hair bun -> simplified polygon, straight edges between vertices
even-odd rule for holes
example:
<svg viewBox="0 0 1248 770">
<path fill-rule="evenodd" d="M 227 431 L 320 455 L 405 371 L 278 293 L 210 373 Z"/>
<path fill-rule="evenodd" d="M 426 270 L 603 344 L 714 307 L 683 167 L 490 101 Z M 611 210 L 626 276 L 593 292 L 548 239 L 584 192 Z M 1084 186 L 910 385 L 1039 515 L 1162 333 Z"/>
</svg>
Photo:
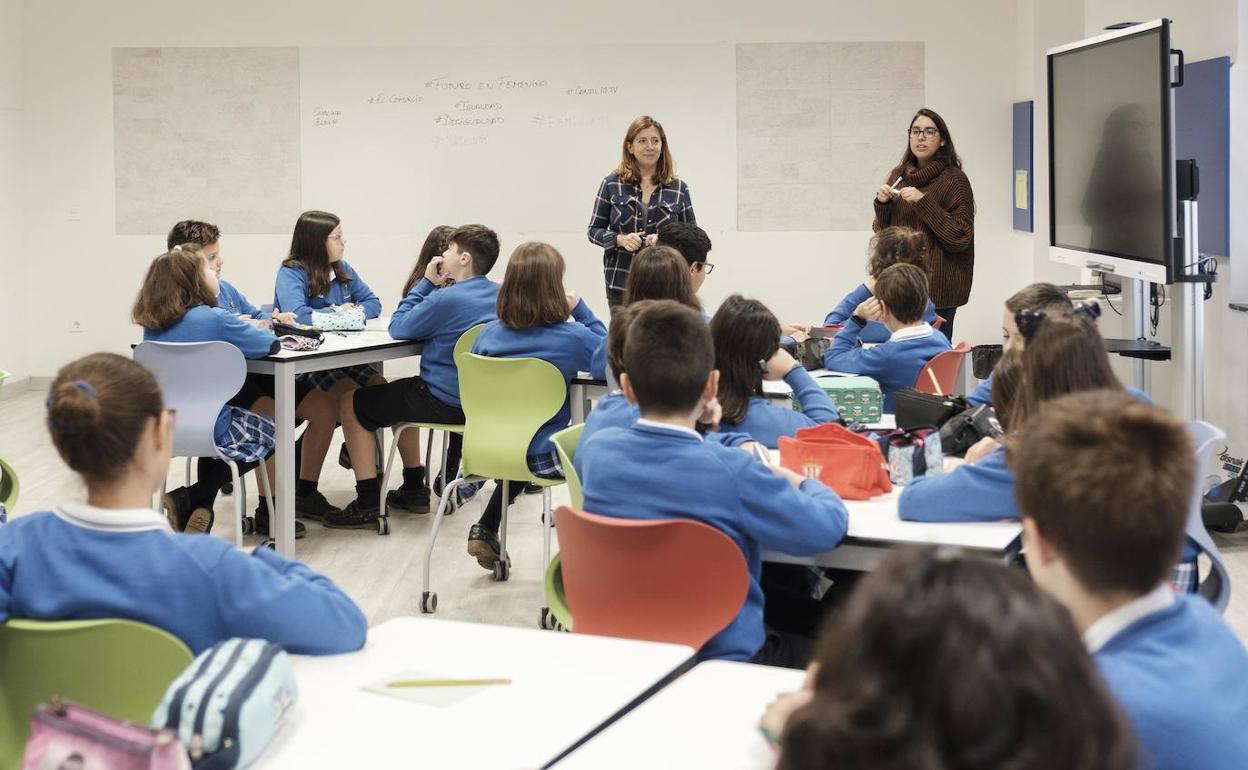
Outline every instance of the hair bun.
<svg viewBox="0 0 1248 770">
<path fill-rule="evenodd" d="M 98 427 L 102 414 L 97 394 L 93 386 L 83 379 L 58 383 L 49 395 L 48 406 L 48 419 L 50 428 L 56 433 L 66 437 L 82 435 Z"/>
</svg>

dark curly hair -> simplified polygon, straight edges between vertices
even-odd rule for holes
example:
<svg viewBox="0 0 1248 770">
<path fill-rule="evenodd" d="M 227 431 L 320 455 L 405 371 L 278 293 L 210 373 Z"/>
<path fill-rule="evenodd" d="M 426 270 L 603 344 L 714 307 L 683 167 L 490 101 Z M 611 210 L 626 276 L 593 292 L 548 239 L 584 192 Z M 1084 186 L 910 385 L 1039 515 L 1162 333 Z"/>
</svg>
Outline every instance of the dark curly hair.
<svg viewBox="0 0 1248 770">
<path fill-rule="evenodd" d="M 998 770 L 1124 770 L 1134 766 L 1133 740 L 1126 722 L 1109 697 L 1067 611 L 1037 588 L 1024 572 L 944 548 L 895 552 L 861 582 L 842 610 L 829 621 L 819 646 L 813 699 L 792 715 L 782 735 L 780 770 L 871 768 L 875 770 L 943 770 L 979 768 Z"/>
</svg>

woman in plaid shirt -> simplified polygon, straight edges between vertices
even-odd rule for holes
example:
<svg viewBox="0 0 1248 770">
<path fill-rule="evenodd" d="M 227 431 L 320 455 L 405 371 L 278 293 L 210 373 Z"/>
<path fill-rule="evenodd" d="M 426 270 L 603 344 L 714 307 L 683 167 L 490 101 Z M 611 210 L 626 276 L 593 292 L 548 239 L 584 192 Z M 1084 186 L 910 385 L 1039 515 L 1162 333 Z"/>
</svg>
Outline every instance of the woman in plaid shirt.
<svg viewBox="0 0 1248 770">
<path fill-rule="evenodd" d="M 633 256 L 642 246 L 655 244 L 659 227 L 670 221 L 696 222 L 689 191 L 685 182 L 676 177 L 675 166 L 662 126 L 650 116 L 642 115 L 630 124 L 623 143 L 621 163 L 604 179 L 597 194 L 587 234 L 591 242 L 604 248 L 604 270 L 608 302 L 612 308 L 622 303 L 624 288 Z"/>
</svg>

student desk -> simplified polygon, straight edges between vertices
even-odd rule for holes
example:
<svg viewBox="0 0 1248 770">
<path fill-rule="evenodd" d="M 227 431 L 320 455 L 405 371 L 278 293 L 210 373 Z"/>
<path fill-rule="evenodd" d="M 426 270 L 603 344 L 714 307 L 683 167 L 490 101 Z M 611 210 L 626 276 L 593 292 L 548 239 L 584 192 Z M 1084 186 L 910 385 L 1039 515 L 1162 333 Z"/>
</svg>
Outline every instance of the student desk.
<svg viewBox="0 0 1248 770">
<path fill-rule="evenodd" d="M 608 390 L 606 381 L 597 379 L 587 372 L 581 372 L 570 382 L 569 393 L 572 425 L 582 424 L 592 408 L 592 401 L 606 395 Z"/>
<path fill-rule="evenodd" d="M 1022 525 L 1016 521 L 938 523 L 903 521 L 898 516 L 898 504 L 901 488 L 896 486 L 890 493 L 865 501 L 845 500 L 848 511 L 848 532 L 841 544 L 832 551 L 809 557 L 798 557 L 772 552 L 764 552 L 763 561 L 799 564 L 863 571 L 869 571 L 892 548 L 924 544 L 953 546 L 1006 558 L 1018 551 Z"/>
<path fill-rule="evenodd" d="M 363 651 L 328 657 L 296 657 L 294 665 L 300 695 L 289 720 L 254 766 L 257 770 L 327 768 L 537 768 L 547 763 L 692 659 L 693 650 L 686 646 L 431 619 L 406 617 L 390 620 L 371 629 Z M 362 690 L 363 686 L 389 680 L 402 672 L 427 678 L 510 678 L 511 684 L 482 687 L 453 705 L 437 706 Z"/>
<path fill-rule="evenodd" d="M 799 690 L 805 676 L 804 671 L 725 661 L 702 662 L 556 764 L 556 770 L 583 770 L 613 768 L 715 768 L 719 770 L 769 770 L 776 764 L 776 753 L 756 727 L 767 705 L 779 694 Z"/>
<path fill-rule="evenodd" d="M 295 554 L 294 499 L 296 472 L 294 461 L 295 425 L 295 375 L 419 355 L 422 346 L 419 342 L 395 340 L 387 332 L 389 317 L 368 320 L 368 329 L 360 332 L 326 332 L 323 345 L 318 350 L 304 351 L 283 350 L 272 356 L 247 361 L 247 371 L 271 375 L 275 377 L 275 409 L 277 457 L 274 489 L 275 503 L 274 528 L 277 551 L 288 558 Z"/>
</svg>

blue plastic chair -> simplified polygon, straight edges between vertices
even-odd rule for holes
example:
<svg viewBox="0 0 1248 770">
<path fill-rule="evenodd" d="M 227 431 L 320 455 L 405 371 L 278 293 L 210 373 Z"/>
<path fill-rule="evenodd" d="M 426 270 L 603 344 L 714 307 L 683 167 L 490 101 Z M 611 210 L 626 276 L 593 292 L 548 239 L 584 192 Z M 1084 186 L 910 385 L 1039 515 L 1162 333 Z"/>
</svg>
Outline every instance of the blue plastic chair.
<svg viewBox="0 0 1248 770">
<path fill-rule="evenodd" d="M 174 457 L 205 457 L 221 459 L 229 466 L 235 491 L 234 498 L 236 517 L 235 544 L 241 547 L 243 534 L 254 531 L 254 520 L 245 515 L 245 492 L 240 482 L 239 464 L 221 453 L 215 444 L 214 435 L 217 417 L 223 407 L 240 390 L 246 375 L 246 363 L 241 351 L 230 343 L 219 341 L 184 343 L 145 341 L 134 348 L 134 359 L 154 374 L 162 391 L 165 406 L 176 410 L 172 453 Z M 276 512 L 266 468 L 262 461 L 257 467 L 262 492 L 272 516 Z"/>
<path fill-rule="evenodd" d="M 1212 563 L 1209 573 L 1198 585 L 1197 592 L 1208 600 L 1219 613 L 1224 613 L 1230 601 L 1231 586 L 1229 574 L 1219 550 L 1206 529 L 1202 516 L 1203 492 L 1203 480 L 1212 459 L 1215 449 L 1226 437 L 1226 433 L 1214 425 L 1200 421 L 1190 421 L 1187 426 L 1195 447 L 1196 479 L 1193 488 L 1185 531 L 1186 536 L 1195 542 Z"/>
</svg>

